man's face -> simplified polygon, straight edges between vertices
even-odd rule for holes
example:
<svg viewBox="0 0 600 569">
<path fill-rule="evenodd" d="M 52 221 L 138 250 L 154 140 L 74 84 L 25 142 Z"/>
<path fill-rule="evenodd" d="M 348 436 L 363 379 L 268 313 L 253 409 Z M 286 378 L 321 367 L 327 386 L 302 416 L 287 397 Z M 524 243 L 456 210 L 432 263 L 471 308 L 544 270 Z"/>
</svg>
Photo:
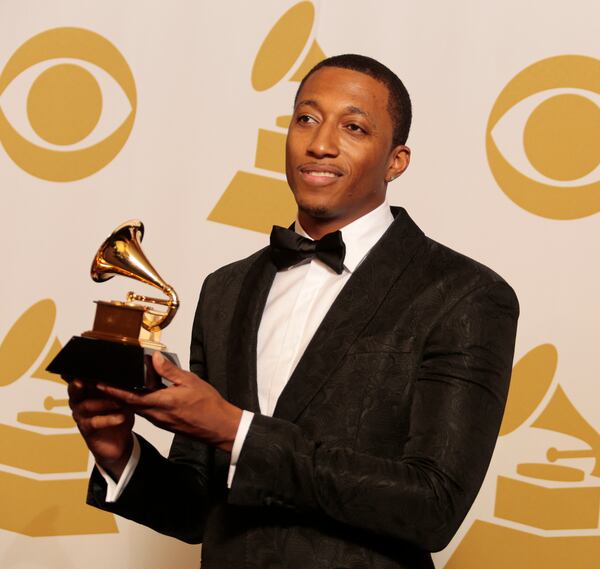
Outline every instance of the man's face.
<svg viewBox="0 0 600 569">
<path fill-rule="evenodd" d="M 388 110 L 388 92 L 385 85 L 365 74 L 344 68 L 324 67 L 309 77 L 299 92 L 288 134 L 286 148 L 286 175 L 298 205 L 300 221 L 321 220 L 335 221 L 336 226 L 342 227 L 374 209 L 384 201 L 388 181 L 402 172 L 408 166 L 409 150 L 403 146 L 392 148 L 393 125 Z"/>
</svg>

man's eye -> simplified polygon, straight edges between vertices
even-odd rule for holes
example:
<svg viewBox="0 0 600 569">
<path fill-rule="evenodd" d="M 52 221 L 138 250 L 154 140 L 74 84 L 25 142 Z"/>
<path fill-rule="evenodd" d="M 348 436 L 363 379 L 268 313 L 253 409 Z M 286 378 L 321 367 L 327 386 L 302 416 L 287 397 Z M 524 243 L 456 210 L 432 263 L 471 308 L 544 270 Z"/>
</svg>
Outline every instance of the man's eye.
<svg viewBox="0 0 600 569">
<path fill-rule="evenodd" d="M 314 118 L 309 115 L 299 115 L 297 119 L 297 122 L 307 124 L 316 122 Z"/>
<path fill-rule="evenodd" d="M 349 123 L 346 128 L 351 131 L 354 132 L 360 133 L 364 133 L 365 131 L 361 126 L 355 123 Z"/>
</svg>

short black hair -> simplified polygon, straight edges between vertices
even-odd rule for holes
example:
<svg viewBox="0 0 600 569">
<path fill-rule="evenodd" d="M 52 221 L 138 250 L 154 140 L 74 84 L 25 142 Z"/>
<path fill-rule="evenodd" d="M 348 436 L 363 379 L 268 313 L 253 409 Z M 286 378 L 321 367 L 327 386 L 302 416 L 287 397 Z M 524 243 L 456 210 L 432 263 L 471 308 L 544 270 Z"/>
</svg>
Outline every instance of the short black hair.
<svg viewBox="0 0 600 569">
<path fill-rule="evenodd" d="M 392 146 L 402 145 L 406 143 L 411 125 L 412 115 L 412 109 L 410 97 L 404 85 L 397 75 L 387 67 L 373 58 L 356 54 L 343 54 L 326 58 L 315 65 L 302 80 L 296 93 L 295 102 L 301 89 L 308 78 L 318 70 L 325 67 L 331 67 L 347 69 L 363 73 L 382 83 L 388 89 L 388 111 L 392 120 L 393 127 Z"/>
</svg>

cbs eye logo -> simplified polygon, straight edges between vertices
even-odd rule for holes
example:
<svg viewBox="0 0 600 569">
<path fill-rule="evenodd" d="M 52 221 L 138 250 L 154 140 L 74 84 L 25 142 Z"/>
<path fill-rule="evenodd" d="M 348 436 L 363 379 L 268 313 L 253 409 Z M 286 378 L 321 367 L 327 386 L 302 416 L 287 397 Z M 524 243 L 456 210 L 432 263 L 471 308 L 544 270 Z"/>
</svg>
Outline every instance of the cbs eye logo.
<svg viewBox="0 0 600 569">
<path fill-rule="evenodd" d="M 137 104 L 135 81 L 126 60 L 112 43 L 96 33 L 81 28 L 55 28 L 43 32 L 31 38 L 19 47 L 11 57 L 0 74 L 0 142 L 12 160 L 23 170 L 41 179 L 58 182 L 66 182 L 84 178 L 106 166 L 119 152 L 124 145 L 133 127 Z"/>
<path fill-rule="evenodd" d="M 500 93 L 490 114 L 486 134 L 486 146 L 489 165 L 498 185 L 510 199 L 525 210 L 540 216 L 558 220 L 582 218 L 600 212 L 600 60 L 590 57 L 574 55 L 563 55 L 542 60 L 526 68 L 515 76 Z M 521 140 L 514 134 L 516 120 L 524 124 Z"/>
</svg>

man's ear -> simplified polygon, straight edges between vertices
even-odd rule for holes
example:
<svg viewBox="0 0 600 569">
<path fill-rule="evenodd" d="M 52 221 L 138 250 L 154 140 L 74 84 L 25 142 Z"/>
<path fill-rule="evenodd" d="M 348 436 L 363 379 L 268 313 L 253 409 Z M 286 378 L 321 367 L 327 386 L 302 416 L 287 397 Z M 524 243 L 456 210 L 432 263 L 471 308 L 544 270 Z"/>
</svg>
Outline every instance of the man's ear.
<svg viewBox="0 0 600 569">
<path fill-rule="evenodd" d="M 403 173 L 409 165 L 411 152 L 410 148 L 404 145 L 399 145 L 392 149 L 390 154 L 390 158 L 385 180 L 388 183 L 395 179 Z"/>
</svg>

